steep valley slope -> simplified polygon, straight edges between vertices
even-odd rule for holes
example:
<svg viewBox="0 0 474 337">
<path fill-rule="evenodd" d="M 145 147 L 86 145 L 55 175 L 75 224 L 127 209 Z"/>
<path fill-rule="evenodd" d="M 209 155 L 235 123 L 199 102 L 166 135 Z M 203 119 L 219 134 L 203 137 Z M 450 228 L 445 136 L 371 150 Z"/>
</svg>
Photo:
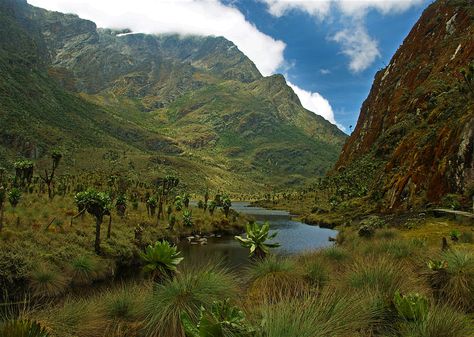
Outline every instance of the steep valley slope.
<svg viewBox="0 0 474 337">
<path fill-rule="evenodd" d="M 298 98 L 281 75 L 263 77 L 252 62 L 230 42 L 220 37 L 185 37 L 174 35 L 150 35 L 96 28 L 94 23 L 72 15 L 48 11 L 28 5 L 25 0 L 0 0 L 0 161 L 6 166 L 18 157 L 32 158 L 41 166 L 47 159 L 47 153 L 58 146 L 66 152 L 64 168 L 73 173 L 90 170 L 110 171 L 123 170 L 132 176 L 148 179 L 167 174 L 177 174 L 191 189 L 200 189 L 206 186 L 236 192 L 255 192 L 259 190 L 304 184 L 310 179 L 324 174 L 336 161 L 345 136 L 337 127 L 302 107 Z"/>
<path fill-rule="evenodd" d="M 439 203 L 446 194 L 466 195 L 474 192 L 474 2 L 464 0 L 437 0 L 426 9 L 388 65 L 377 73 L 369 96 L 363 104 L 357 126 L 344 146 L 334 171 L 349 177 L 360 175 L 365 182 L 370 181 L 368 191 L 373 203 L 379 203 L 382 210 L 405 210 Z"/>
</svg>

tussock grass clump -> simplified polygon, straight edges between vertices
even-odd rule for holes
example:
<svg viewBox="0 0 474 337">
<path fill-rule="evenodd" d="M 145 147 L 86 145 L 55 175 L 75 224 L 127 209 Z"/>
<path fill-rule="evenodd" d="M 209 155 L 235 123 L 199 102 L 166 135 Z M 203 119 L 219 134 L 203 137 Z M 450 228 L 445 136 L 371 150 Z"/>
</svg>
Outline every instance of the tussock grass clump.
<svg viewBox="0 0 474 337">
<path fill-rule="evenodd" d="M 270 255 L 267 259 L 256 260 L 252 265 L 247 271 L 248 277 L 251 282 L 257 279 L 265 276 L 269 274 L 281 272 L 294 272 L 296 268 L 296 265 L 293 260 L 280 258 L 274 255 Z"/>
<path fill-rule="evenodd" d="M 392 257 L 396 259 L 403 259 L 413 257 L 417 253 L 417 249 L 416 248 L 411 242 L 404 240 L 394 240 L 386 243 L 385 248 L 385 252 L 389 254 Z"/>
<path fill-rule="evenodd" d="M 97 299 L 103 304 L 107 318 L 114 320 L 133 320 L 139 316 L 139 308 L 143 303 L 146 292 L 146 287 L 140 287 L 133 285 L 122 285 L 114 289 L 108 290 Z"/>
<path fill-rule="evenodd" d="M 304 266 L 305 276 L 311 285 L 320 288 L 324 286 L 329 282 L 330 276 L 329 269 L 325 263 L 316 259 L 311 261 L 307 261 Z"/>
<path fill-rule="evenodd" d="M 335 246 L 337 247 L 332 247 L 325 249 L 321 251 L 321 255 L 329 261 L 331 262 L 338 263 L 346 262 L 350 258 L 350 254 L 349 253 L 346 249 L 339 247 Z"/>
<path fill-rule="evenodd" d="M 299 296 L 308 289 L 308 285 L 303 276 L 296 268 L 296 263 L 292 260 L 284 259 L 280 259 L 274 256 L 269 256 L 267 259 L 261 260 L 255 263 L 248 271 L 250 283 L 248 291 L 249 299 L 258 303 L 265 302 L 273 302 L 278 301 L 284 298 Z"/>
<path fill-rule="evenodd" d="M 441 259 L 446 262 L 446 266 L 437 270 L 432 271 L 430 275 L 430 280 L 436 289 L 440 300 L 465 311 L 474 311 L 474 253 L 466 250 L 450 250 L 442 254 Z"/>
<path fill-rule="evenodd" d="M 140 320 L 140 312 L 146 297 L 151 295 L 151 289 L 145 285 L 122 284 L 121 286 L 108 290 L 103 294 L 97 297 L 96 302 L 98 307 L 102 306 L 106 317 L 108 321 L 108 325 L 104 329 L 104 336 L 118 337 L 137 336 L 141 328 L 142 324 Z"/>
<path fill-rule="evenodd" d="M 375 238 L 377 239 L 388 240 L 392 240 L 398 238 L 399 234 L 397 231 L 397 230 L 390 228 L 384 228 L 377 230 L 375 233 Z"/>
<path fill-rule="evenodd" d="M 43 327 L 37 322 L 24 319 L 15 319 L 11 320 L 8 320 L 4 322 L 0 323 L 0 336 L 3 337 L 50 337 L 50 335 L 44 327 Z"/>
<path fill-rule="evenodd" d="M 399 332 L 396 336 L 405 337 L 472 337 L 474 333 L 474 328 L 471 321 L 463 314 L 448 306 L 435 306 L 430 309 L 425 320 L 409 321 L 404 322 L 400 325 Z"/>
<path fill-rule="evenodd" d="M 69 283 L 66 277 L 65 277 L 59 272 L 53 269 L 50 266 L 40 265 L 37 269 L 32 272 L 30 278 L 30 288 L 34 297 L 53 297 L 58 296 L 64 293 Z"/>
<path fill-rule="evenodd" d="M 374 322 L 373 316 L 375 317 L 374 309 L 364 305 L 365 301 L 361 298 L 357 296 L 339 295 L 333 292 L 324 292 L 319 296 L 309 295 L 299 299 L 287 299 L 276 304 L 267 304 L 262 307 L 262 337 L 328 337 L 326 336 L 337 337 L 354 336 L 360 332 L 369 329 Z"/>
<path fill-rule="evenodd" d="M 371 257 L 357 260 L 350 268 L 346 275 L 348 285 L 353 288 L 361 290 L 379 292 L 387 298 L 392 298 L 396 291 L 403 291 L 416 290 L 416 283 L 415 276 L 406 268 L 404 264 L 394 261 L 384 256 L 380 257 Z"/>
<path fill-rule="evenodd" d="M 96 259 L 87 255 L 83 255 L 76 258 L 71 262 L 70 269 L 73 284 L 78 285 L 83 285 L 92 283 L 97 277 L 98 263 Z"/>
<path fill-rule="evenodd" d="M 184 332 L 180 318 L 182 313 L 186 313 L 193 321 L 197 322 L 199 313 L 201 307 L 208 308 L 212 305 L 214 301 L 235 297 L 237 290 L 237 284 L 234 276 L 221 267 L 209 265 L 195 269 L 185 270 L 174 278 L 166 281 L 164 283 L 155 285 L 152 295 L 145 301 L 143 310 L 144 320 L 144 328 L 146 336 L 161 337 L 184 337 Z"/>
<path fill-rule="evenodd" d="M 49 331 L 52 337 L 74 337 L 78 336 L 85 337 L 96 337 L 102 335 L 107 325 L 107 321 L 103 313 L 102 308 L 92 301 L 86 299 L 68 298 L 62 303 L 39 312 L 32 312 L 30 315 Z"/>
<path fill-rule="evenodd" d="M 397 260 L 410 259 L 416 258 L 419 254 L 419 247 L 418 247 L 410 241 L 402 239 L 393 239 L 389 240 L 375 240 L 362 245 L 359 247 L 359 251 L 366 256 L 388 256 L 392 258 Z"/>
</svg>

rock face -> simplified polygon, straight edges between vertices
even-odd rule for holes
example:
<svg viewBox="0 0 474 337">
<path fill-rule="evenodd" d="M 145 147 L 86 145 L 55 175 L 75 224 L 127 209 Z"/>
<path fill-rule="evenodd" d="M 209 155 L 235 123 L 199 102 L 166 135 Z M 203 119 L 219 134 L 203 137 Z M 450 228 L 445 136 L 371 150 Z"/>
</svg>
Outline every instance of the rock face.
<svg viewBox="0 0 474 337">
<path fill-rule="evenodd" d="M 370 94 L 362 106 L 357 126 L 345 145 L 336 166 L 337 170 L 350 169 L 351 164 L 358 158 L 366 156 L 383 160 L 372 188 L 382 197 L 386 209 L 404 209 L 438 202 L 445 193 L 461 193 L 473 182 L 474 114 L 474 95 L 471 84 L 467 84 L 460 72 L 462 68 L 468 68 L 474 57 L 474 2 L 464 0 L 437 0 L 426 9 L 386 68 L 379 71 L 376 75 Z"/>
<path fill-rule="evenodd" d="M 252 62 L 231 42 L 221 37 L 183 37 L 175 35 L 156 35 L 134 34 L 126 30 L 98 29 L 94 23 L 78 17 L 36 8 L 21 0 L 0 0 L 0 68 L 2 72 L 0 87 L 0 159 L 22 156 L 41 157 L 49 148 L 59 146 L 67 148 L 77 167 L 94 170 L 111 150 L 121 153 L 126 167 L 134 167 L 137 175 L 144 178 L 166 173 L 177 174 L 188 185 L 201 188 L 205 185 L 230 191 L 258 190 L 264 187 L 305 183 L 316 175 L 323 175 L 335 162 L 346 137 L 337 127 L 302 107 L 300 101 L 281 75 L 263 77 Z"/>
</svg>

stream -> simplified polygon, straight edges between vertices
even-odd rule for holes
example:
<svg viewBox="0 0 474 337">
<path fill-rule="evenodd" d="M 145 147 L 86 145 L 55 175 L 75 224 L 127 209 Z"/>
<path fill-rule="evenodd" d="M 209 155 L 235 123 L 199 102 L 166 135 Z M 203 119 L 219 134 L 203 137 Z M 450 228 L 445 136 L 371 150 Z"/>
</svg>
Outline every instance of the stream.
<svg viewBox="0 0 474 337">
<path fill-rule="evenodd" d="M 260 223 L 266 221 L 270 224 L 271 232 L 277 231 L 279 233 L 272 242 L 279 242 L 281 246 L 271 251 L 280 255 L 292 255 L 320 248 L 331 246 L 333 244 L 328 239 L 337 235 L 337 231 L 310 225 L 294 220 L 289 212 L 280 210 L 273 210 L 257 207 L 249 206 L 249 202 L 233 202 L 232 208 L 239 213 L 247 215 L 253 218 Z M 235 268 L 249 264 L 248 253 L 248 249 L 241 247 L 239 243 L 231 236 L 224 236 L 219 238 L 213 237 L 207 239 L 207 245 L 192 245 L 186 242 L 180 244 L 184 257 L 194 260 L 217 260 L 222 261 L 224 265 Z"/>
</svg>

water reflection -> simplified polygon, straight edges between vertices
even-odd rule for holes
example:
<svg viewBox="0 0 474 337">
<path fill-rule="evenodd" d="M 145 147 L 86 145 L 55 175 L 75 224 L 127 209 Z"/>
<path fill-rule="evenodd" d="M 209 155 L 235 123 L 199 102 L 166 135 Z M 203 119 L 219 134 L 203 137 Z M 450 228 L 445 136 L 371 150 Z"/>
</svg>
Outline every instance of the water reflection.
<svg viewBox="0 0 474 337">
<path fill-rule="evenodd" d="M 329 246 L 332 244 L 328 239 L 336 236 L 337 231 L 308 225 L 297 221 L 292 220 L 290 212 L 278 210 L 271 210 L 258 207 L 249 207 L 249 203 L 245 202 L 234 202 L 232 208 L 238 212 L 252 217 L 258 222 L 268 221 L 272 231 L 279 231 L 275 241 L 280 243 L 280 247 L 273 250 L 276 254 L 285 255 L 290 255 Z M 208 245 L 192 245 L 185 243 L 180 245 L 184 255 L 193 259 L 205 260 L 212 259 L 222 260 L 227 265 L 231 267 L 238 267 L 249 263 L 248 254 L 248 250 L 241 247 L 239 243 L 231 237 L 225 237 L 221 238 L 208 238 Z"/>
</svg>

